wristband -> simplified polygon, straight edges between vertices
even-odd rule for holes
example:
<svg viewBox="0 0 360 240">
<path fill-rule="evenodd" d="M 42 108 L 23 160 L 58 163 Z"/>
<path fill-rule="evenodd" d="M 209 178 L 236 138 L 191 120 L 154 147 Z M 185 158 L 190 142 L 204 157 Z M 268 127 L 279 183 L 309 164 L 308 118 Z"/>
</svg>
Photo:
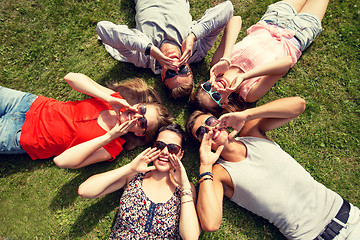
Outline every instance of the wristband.
<svg viewBox="0 0 360 240">
<path fill-rule="evenodd" d="M 149 43 L 146 48 L 145 53 L 145 55 L 150 55 L 151 46 L 154 44 L 150 43 Z"/>
<path fill-rule="evenodd" d="M 203 177 L 207 175 L 211 175 L 209 176 L 213 177 L 213 173 L 209 172 L 205 172 L 203 173 L 198 176 L 198 180 L 199 180 Z"/>
<path fill-rule="evenodd" d="M 202 179 L 199 181 L 199 185 L 200 184 L 205 181 L 208 180 L 214 181 L 213 180 L 213 178 L 211 177 L 207 177 Z"/>
<path fill-rule="evenodd" d="M 232 64 L 231 63 L 230 59 L 225 57 L 223 57 L 219 59 L 221 60 L 219 61 L 226 61 L 229 65 L 230 68 Z"/>
</svg>

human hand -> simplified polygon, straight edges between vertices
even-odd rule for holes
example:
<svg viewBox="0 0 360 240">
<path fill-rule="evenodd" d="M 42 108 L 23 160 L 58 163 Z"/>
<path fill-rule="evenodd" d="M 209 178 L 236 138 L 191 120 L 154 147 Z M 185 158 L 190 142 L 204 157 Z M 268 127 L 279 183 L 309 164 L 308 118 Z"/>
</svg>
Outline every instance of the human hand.
<svg viewBox="0 0 360 240">
<path fill-rule="evenodd" d="M 212 139 L 214 133 L 211 129 L 208 133 L 205 133 L 204 137 L 203 137 L 199 151 L 200 155 L 200 161 L 201 165 L 203 165 L 212 166 L 218 159 L 224 147 L 224 145 L 222 145 L 217 148 L 215 153 L 211 151 Z"/>
<path fill-rule="evenodd" d="M 128 109 L 137 112 L 137 111 L 136 107 L 132 106 L 130 106 L 128 102 L 124 99 L 122 99 L 110 96 L 110 97 L 107 102 L 109 103 L 115 112 L 117 116 L 118 119 L 120 119 L 120 109 L 124 107 L 126 109 Z"/>
<path fill-rule="evenodd" d="M 120 124 L 117 122 L 115 126 L 109 131 L 107 133 L 110 137 L 112 140 L 124 135 L 127 133 L 128 133 L 129 129 L 135 125 L 137 120 L 137 118 L 135 118 L 129 121 L 126 121 Z"/>
<path fill-rule="evenodd" d="M 223 75 L 230 67 L 227 61 L 218 61 L 210 70 L 210 83 L 214 83 L 217 76 Z"/>
<path fill-rule="evenodd" d="M 220 124 L 220 128 L 224 128 L 231 127 L 233 128 L 233 131 L 229 134 L 228 138 L 231 139 L 233 138 L 238 134 L 245 124 L 247 119 L 247 115 L 246 115 L 243 110 L 242 112 L 237 112 L 229 113 L 222 115 L 219 119 Z"/>
<path fill-rule="evenodd" d="M 141 153 L 130 163 L 130 167 L 132 171 L 140 173 L 143 173 L 154 170 L 157 168 L 154 166 L 148 166 L 149 163 L 155 160 L 160 156 L 161 150 L 154 148 L 149 147 L 149 148 L 146 149 Z"/>
<path fill-rule="evenodd" d="M 170 175 L 174 180 L 180 187 L 181 189 L 190 188 L 191 188 L 191 186 L 187 176 L 186 171 L 180 159 L 174 154 L 169 154 L 169 158 L 172 168 L 170 171 Z"/>
<path fill-rule="evenodd" d="M 180 58 L 179 66 L 181 66 L 187 63 L 187 62 L 192 55 L 193 47 L 194 43 L 196 40 L 196 36 L 192 33 L 190 33 L 182 43 L 182 51 L 183 53 L 181 57 Z"/>
<path fill-rule="evenodd" d="M 179 64 L 178 59 L 176 59 L 170 58 L 164 55 L 158 48 L 153 45 L 152 44 L 150 54 L 158 61 L 163 68 L 172 69 L 170 70 L 178 71 Z"/>
</svg>

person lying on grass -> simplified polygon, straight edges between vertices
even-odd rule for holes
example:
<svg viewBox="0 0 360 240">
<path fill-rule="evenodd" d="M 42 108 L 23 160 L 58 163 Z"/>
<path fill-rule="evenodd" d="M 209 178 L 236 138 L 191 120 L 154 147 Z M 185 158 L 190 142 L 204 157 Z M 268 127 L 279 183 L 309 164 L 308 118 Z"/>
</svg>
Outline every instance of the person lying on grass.
<svg viewBox="0 0 360 240">
<path fill-rule="evenodd" d="M 123 239 L 127 238 L 136 239 L 181 239 L 198 239 L 200 233 L 200 229 L 195 207 L 195 201 L 196 193 L 193 184 L 189 182 L 185 169 L 181 161 L 184 153 L 184 149 L 185 133 L 178 124 L 175 123 L 161 128 L 153 148 L 148 148 L 136 157 L 132 162 L 114 170 L 92 176 L 79 186 L 78 192 L 81 197 L 86 198 L 98 198 L 123 188 L 125 189 L 120 200 L 120 206 L 112 232 L 109 239 Z M 150 167 L 149 163 L 153 163 Z"/>
<path fill-rule="evenodd" d="M 187 131 L 201 143 L 200 149 L 199 188 L 197 207 L 198 216 L 202 227 L 205 231 L 216 231 L 220 226 L 222 219 L 223 195 L 240 206 L 268 220 L 275 225 L 287 239 L 326 239 L 359 239 L 360 233 L 360 212 L 359 208 L 349 203 L 336 193 L 315 180 L 299 163 L 266 136 L 266 132 L 284 125 L 301 114 L 305 108 L 305 101 L 298 97 L 280 99 L 261 106 L 243 111 L 224 114 L 218 119 L 208 113 L 196 111 L 189 117 L 187 124 Z M 235 130 L 229 134 L 227 127 L 231 127 Z M 240 137 L 234 138 L 238 132 Z"/>
<path fill-rule="evenodd" d="M 69 73 L 64 78 L 75 90 L 94 97 L 80 101 L 70 101 L 64 102 L 42 96 L 38 96 L 28 93 L 18 91 L 0 86 L 0 154 L 17 154 L 28 153 L 33 160 L 49 158 L 55 156 L 54 161 L 56 165 L 62 168 L 79 168 L 102 161 L 112 160 L 122 151 L 123 147 L 130 150 L 137 146 L 146 144 L 151 141 L 160 127 L 169 124 L 172 120 L 166 108 L 160 104 L 160 100 L 156 92 L 140 79 L 133 79 L 113 86 L 116 91 L 100 85 L 82 73 Z"/>
<path fill-rule="evenodd" d="M 164 84 L 170 91 L 170 96 L 175 99 L 187 96 L 192 92 L 194 83 L 193 76 L 189 64 L 200 61 L 203 59 L 214 44 L 217 37 L 223 29 L 233 14 L 233 7 L 231 1 L 226 1 L 207 10 L 201 19 L 197 21 L 192 21 L 189 1 L 185 0 L 159 0 L 155 1 L 147 0 L 136 0 L 135 5 L 136 13 L 135 18 L 136 24 L 136 28 L 129 29 L 127 25 L 117 25 L 108 21 L 102 21 L 97 24 L 97 32 L 105 47 L 112 57 L 120 61 L 133 63 L 137 67 L 150 68 L 156 74 L 161 74 L 161 78 Z"/>
<path fill-rule="evenodd" d="M 227 112 L 243 110 L 245 102 L 255 102 L 267 93 L 276 82 L 287 73 L 290 67 L 294 66 L 302 54 L 322 31 L 321 22 L 327 8 L 328 0 L 283 0 L 269 6 L 266 12 L 259 22 L 254 25 L 247 30 L 247 36 L 235 45 L 242 23 L 240 16 L 234 16 L 228 23 L 224 31 L 224 35 L 218 48 L 214 54 L 211 64 L 210 76 L 210 80 L 200 85 L 195 93 L 191 95 L 192 101 L 197 105 L 200 110 L 208 111 L 216 115 Z"/>
</svg>

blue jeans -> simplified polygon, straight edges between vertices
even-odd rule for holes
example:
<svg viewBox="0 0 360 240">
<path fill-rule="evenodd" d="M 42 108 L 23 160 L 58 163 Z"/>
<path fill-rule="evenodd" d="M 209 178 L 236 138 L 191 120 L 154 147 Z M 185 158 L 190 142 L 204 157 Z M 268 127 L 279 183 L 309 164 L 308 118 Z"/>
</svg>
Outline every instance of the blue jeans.
<svg viewBox="0 0 360 240">
<path fill-rule="evenodd" d="M 20 145 L 20 136 L 22 127 L 25 120 L 26 114 L 30 108 L 31 105 L 38 96 L 32 94 L 18 91 L 3 87 L 0 86 L 0 154 L 21 154 L 25 152 Z"/>
</svg>

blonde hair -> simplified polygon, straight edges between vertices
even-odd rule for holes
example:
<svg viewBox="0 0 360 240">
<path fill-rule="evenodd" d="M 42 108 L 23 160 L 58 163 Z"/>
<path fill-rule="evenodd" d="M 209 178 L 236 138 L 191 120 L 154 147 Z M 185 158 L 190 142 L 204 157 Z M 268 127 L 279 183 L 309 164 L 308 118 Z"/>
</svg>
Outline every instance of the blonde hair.
<svg viewBox="0 0 360 240">
<path fill-rule="evenodd" d="M 158 114 L 157 125 L 153 129 L 149 129 L 146 131 L 144 136 L 137 136 L 130 132 L 125 135 L 124 138 L 126 141 L 124 148 L 128 150 L 134 149 L 135 147 L 148 144 L 150 142 L 154 139 L 159 128 L 172 123 L 173 118 L 166 108 L 162 105 L 161 100 L 158 94 L 152 87 L 147 85 L 143 80 L 138 78 L 134 78 L 123 82 L 117 83 L 108 84 L 108 87 L 116 92 L 119 92 L 122 97 L 131 105 L 139 103 L 145 103 L 149 106 L 154 106 Z"/>
</svg>

